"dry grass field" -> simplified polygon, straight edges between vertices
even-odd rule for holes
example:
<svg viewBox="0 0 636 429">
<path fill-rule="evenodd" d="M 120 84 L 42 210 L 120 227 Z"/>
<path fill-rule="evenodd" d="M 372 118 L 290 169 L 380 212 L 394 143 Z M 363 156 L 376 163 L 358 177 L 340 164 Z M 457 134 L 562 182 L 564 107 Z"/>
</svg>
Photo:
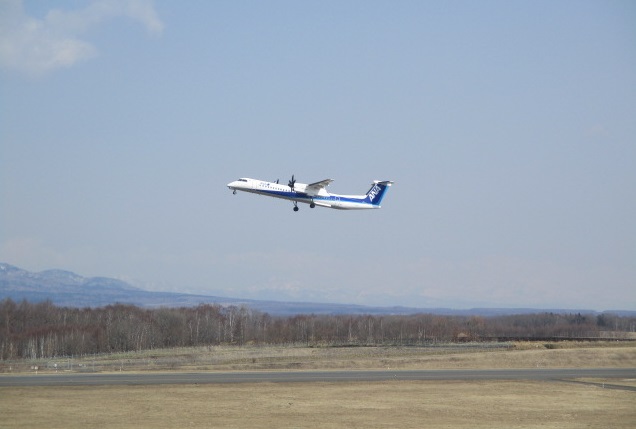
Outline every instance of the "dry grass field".
<svg viewBox="0 0 636 429">
<path fill-rule="evenodd" d="M 624 342 L 586 342 L 565 341 L 553 343 L 536 342 L 440 344 L 418 347 L 316 347 L 294 346 L 221 346 L 155 350 L 102 355 L 71 359 L 67 358 L 0 362 L 0 374 L 33 372 L 32 368 L 37 366 L 40 372 L 68 371 L 73 372 L 160 371 L 234 371 L 253 370 L 388 369 L 452 369 L 535 368 L 618 367 L 636 367 L 636 341 Z"/>
<path fill-rule="evenodd" d="M 399 381 L 363 383 L 272 383 L 216 385 L 45 387 L 0 388 L 0 428 L 72 428 L 79 427 L 138 428 L 264 428 L 372 428 L 376 427 L 423 428 L 636 428 L 636 391 L 605 389 L 602 382 L 635 386 L 636 380 L 583 380 L 594 383 L 491 381 L 442 382 L 434 381 L 412 382 Z M 575 343 L 551 345 L 524 343 L 501 349 L 464 348 L 429 351 L 419 348 L 328 348 L 224 347 L 198 351 L 193 350 L 163 351 L 146 354 L 108 357 L 94 363 L 96 370 L 164 370 L 166 364 L 176 371 L 208 370 L 284 369 L 401 368 L 405 369 L 466 368 L 591 367 L 621 367 L 636 368 L 636 343 L 604 344 Z M 91 367 L 89 363 L 75 362 L 75 369 Z M 106 364 L 111 358 L 114 362 L 112 367 Z"/>
<path fill-rule="evenodd" d="M 417 382 L 281 384 L 224 385 L 134 386 L 63 388 L 13 388 L 0 391 L 2 407 L 0 425 L 4 428 L 222 428 L 424 428 L 633 428 L 636 422 L 636 392 L 610 390 L 593 386 L 551 382 L 500 382 Z"/>
</svg>

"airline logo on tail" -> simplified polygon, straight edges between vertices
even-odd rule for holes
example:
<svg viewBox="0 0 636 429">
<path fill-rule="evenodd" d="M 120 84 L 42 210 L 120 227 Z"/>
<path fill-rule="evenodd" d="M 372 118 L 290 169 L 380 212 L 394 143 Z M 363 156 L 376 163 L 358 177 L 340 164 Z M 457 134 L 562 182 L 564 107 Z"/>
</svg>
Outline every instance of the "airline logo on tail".
<svg viewBox="0 0 636 429">
<path fill-rule="evenodd" d="M 371 189 L 368 194 L 370 201 L 373 201 L 374 199 L 381 190 L 381 189 L 376 183 Z"/>
</svg>

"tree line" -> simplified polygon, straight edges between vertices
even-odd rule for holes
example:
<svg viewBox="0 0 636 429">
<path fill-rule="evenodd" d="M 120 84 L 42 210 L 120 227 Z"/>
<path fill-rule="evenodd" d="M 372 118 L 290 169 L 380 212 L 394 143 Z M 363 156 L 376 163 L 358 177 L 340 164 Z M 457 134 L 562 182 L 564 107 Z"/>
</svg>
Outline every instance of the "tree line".
<svg viewBox="0 0 636 429">
<path fill-rule="evenodd" d="M 131 305 L 119 304 L 96 308 L 59 307 L 48 301 L 36 303 L 6 299 L 0 302 L 0 360 L 27 358 L 31 359 L 146 350 L 163 348 L 197 346 L 260 344 L 359 345 L 424 345 L 432 342 L 471 341 L 518 338 L 535 339 L 558 338 L 596 338 L 607 335 L 620 337 L 621 333 L 632 332 L 636 329 L 636 317 L 625 317 L 604 313 L 599 315 L 542 313 L 488 317 L 470 316 L 448 316 L 427 314 L 401 315 L 314 315 L 274 316 L 245 307 L 204 304 L 194 307 L 147 309 Z"/>
</svg>

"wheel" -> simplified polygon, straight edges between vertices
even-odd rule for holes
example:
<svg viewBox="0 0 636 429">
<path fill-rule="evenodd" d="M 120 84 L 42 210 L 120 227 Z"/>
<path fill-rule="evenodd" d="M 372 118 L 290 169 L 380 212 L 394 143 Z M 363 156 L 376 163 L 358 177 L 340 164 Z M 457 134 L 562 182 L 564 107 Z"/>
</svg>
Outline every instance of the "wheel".
<svg viewBox="0 0 636 429">
<path fill-rule="evenodd" d="M 315 203 L 312 202 L 310 205 L 310 208 L 315 208 Z"/>
<path fill-rule="evenodd" d="M 293 209 L 296 213 L 299 209 L 296 205 Z"/>
</svg>

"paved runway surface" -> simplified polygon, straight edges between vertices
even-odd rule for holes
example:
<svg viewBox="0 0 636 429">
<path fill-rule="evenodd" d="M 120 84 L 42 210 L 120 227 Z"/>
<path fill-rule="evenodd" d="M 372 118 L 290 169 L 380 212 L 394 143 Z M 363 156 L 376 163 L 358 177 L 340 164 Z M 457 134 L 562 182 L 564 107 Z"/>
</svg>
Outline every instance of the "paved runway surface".
<svg viewBox="0 0 636 429">
<path fill-rule="evenodd" d="M 70 373 L 15 375 L 0 375 L 0 387 L 15 386 L 71 386 L 193 384 L 230 383 L 289 382 L 368 382 L 394 380 L 425 381 L 456 380 L 463 381 L 486 380 L 567 380 L 584 378 L 636 379 L 636 368 L 624 368 L 599 369 L 587 368 L 585 369 L 511 369 L 489 370 L 403 370 L 393 371 L 389 370 L 373 371 L 303 371 L 247 372 L 147 373 Z"/>
</svg>

